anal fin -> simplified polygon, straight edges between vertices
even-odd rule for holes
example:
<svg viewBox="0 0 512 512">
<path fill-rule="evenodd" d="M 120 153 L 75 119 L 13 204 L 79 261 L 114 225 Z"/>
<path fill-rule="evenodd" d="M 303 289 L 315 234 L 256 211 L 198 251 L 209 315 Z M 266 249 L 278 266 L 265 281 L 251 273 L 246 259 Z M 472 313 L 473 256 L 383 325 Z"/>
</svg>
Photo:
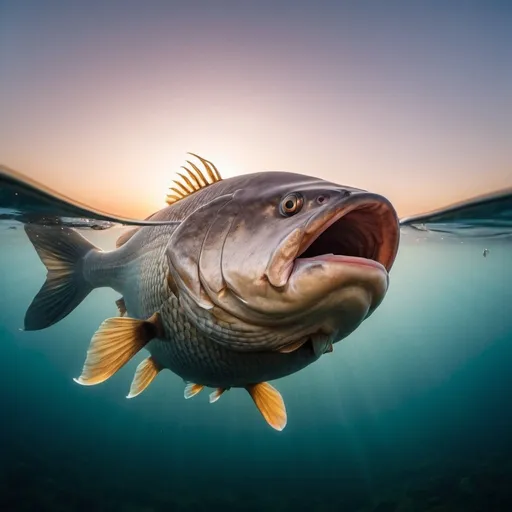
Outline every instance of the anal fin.
<svg viewBox="0 0 512 512">
<path fill-rule="evenodd" d="M 124 299 L 123 297 L 122 297 L 115 301 L 117 307 L 119 311 L 119 315 L 120 317 L 124 317 L 126 315 L 127 311 Z"/>
<path fill-rule="evenodd" d="M 152 339 L 163 335 L 163 330 L 160 319 L 159 313 L 155 313 L 149 320 L 141 320 L 124 317 L 109 318 L 102 323 L 90 342 L 85 363 L 80 377 L 74 380 L 78 383 L 84 385 L 94 385 L 105 381 L 115 373 L 123 366 L 141 349 Z"/>
<path fill-rule="evenodd" d="M 196 395 L 201 391 L 203 390 L 204 386 L 199 384 L 192 383 L 188 383 L 185 388 L 184 393 L 184 397 L 185 399 L 189 399 Z"/>
<path fill-rule="evenodd" d="M 131 398 L 135 397 L 144 391 L 154 379 L 162 369 L 151 356 L 142 361 L 137 367 L 127 398 Z"/>
<path fill-rule="evenodd" d="M 281 395 L 273 386 L 266 382 L 256 384 L 247 386 L 246 388 L 260 412 L 271 427 L 277 430 L 281 431 L 285 428 L 287 421 L 287 417 L 285 405 Z"/>
<path fill-rule="evenodd" d="M 216 402 L 227 389 L 225 388 L 217 388 L 216 390 L 209 394 L 209 402 L 212 403 Z"/>
</svg>

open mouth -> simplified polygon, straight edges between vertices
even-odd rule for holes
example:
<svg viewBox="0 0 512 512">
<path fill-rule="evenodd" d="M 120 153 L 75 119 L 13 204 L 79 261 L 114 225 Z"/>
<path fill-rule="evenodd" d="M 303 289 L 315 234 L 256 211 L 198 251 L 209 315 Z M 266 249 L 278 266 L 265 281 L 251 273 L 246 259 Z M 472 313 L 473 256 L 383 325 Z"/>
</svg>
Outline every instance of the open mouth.
<svg viewBox="0 0 512 512">
<path fill-rule="evenodd" d="M 377 194 L 356 194 L 341 207 L 336 209 L 327 215 L 312 219 L 307 227 L 306 232 L 297 255 L 299 259 L 312 259 L 334 261 L 341 261 L 346 264 L 352 264 L 368 266 L 382 266 L 389 272 L 395 260 L 398 245 L 399 233 L 398 219 L 393 207 L 387 200 Z"/>
<path fill-rule="evenodd" d="M 291 233 L 275 251 L 266 270 L 266 277 L 274 287 L 284 287 L 297 264 L 306 260 L 341 263 L 345 265 L 355 265 L 376 268 L 383 272 L 390 270 L 394 262 L 398 248 L 399 234 L 398 216 L 390 202 L 382 196 L 365 192 L 355 194 L 320 212 L 311 218 L 303 228 L 298 228 Z"/>
</svg>

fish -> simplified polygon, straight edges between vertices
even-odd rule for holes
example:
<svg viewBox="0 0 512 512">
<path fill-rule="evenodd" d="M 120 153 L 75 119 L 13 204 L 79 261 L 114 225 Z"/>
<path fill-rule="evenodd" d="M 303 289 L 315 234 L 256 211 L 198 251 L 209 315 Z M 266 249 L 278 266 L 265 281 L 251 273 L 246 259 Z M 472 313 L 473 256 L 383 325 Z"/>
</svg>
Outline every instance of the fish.
<svg viewBox="0 0 512 512">
<path fill-rule="evenodd" d="M 121 294 L 115 305 L 119 314 L 105 319 L 91 338 L 81 373 L 74 381 L 84 386 L 102 384 L 145 348 L 149 354 L 137 367 L 127 398 L 139 396 L 163 370 L 169 370 L 184 380 L 186 400 L 211 387 L 209 402 L 214 404 L 228 389 L 244 388 L 269 426 L 281 432 L 287 424 L 287 412 L 282 395 L 269 383 L 300 371 L 333 351 L 333 346 L 348 336 L 373 314 L 385 298 L 389 285 L 389 275 L 398 251 L 400 233 L 397 213 L 385 196 L 303 174 L 281 171 L 265 171 L 223 179 L 213 163 L 191 152 L 197 163 L 189 159 L 168 190 L 167 205 L 147 219 L 169 223 L 131 228 L 119 237 L 113 250 L 103 251 L 72 227 L 25 224 L 24 230 L 47 271 L 46 280 L 26 311 L 23 328 L 28 331 L 46 329 L 69 315 L 95 288 L 108 287 Z"/>
</svg>

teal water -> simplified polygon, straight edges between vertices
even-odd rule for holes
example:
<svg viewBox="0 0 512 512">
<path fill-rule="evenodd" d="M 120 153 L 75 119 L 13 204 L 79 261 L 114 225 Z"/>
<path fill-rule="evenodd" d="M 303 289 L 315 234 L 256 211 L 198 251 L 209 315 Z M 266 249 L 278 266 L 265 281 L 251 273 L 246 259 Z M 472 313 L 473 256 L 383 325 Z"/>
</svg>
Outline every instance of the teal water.
<svg viewBox="0 0 512 512">
<path fill-rule="evenodd" d="M 184 401 L 182 380 L 170 372 L 162 372 L 145 392 L 133 400 L 125 399 L 136 366 L 145 356 L 142 352 L 103 385 L 81 387 L 71 380 L 79 375 L 91 336 L 106 317 L 116 316 L 116 293 L 108 289 L 94 290 L 78 308 L 58 324 L 39 332 L 21 332 L 25 311 L 44 280 L 45 270 L 18 221 L 8 219 L 0 223 L 0 405 L 2 410 L 0 508 L 7 511 L 163 511 L 242 510 L 259 511 L 342 510 L 346 512 L 465 511 L 512 511 L 512 237 L 452 236 L 405 227 L 387 298 L 374 314 L 331 352 L 303 371 L 274 383 L 283 395 L 288 411 L 288 426 L 281 433 L 268 428 L 244 390 L 233 390 L 216 403 L 209 405 L 206 392 Z M 104 249 L 112 249 L 120 228 L 116 227 L 102 231 L 83 230 L 83 235 Z"/>
</svg>

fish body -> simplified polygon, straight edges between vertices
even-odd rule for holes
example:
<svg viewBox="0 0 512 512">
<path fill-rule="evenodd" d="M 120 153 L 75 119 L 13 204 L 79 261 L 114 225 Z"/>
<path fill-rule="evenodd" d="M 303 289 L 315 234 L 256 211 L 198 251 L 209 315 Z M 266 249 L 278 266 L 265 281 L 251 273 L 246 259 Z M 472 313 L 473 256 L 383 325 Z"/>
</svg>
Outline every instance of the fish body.
<svg viewBox="0 0 512 512">
<path fill-rule="evenodd" d="M 105 320 L 92 339 L 79 383 L 89 385 L 108 379 L 143 347 L 151 354 L 138 368 L 128 397 L 136 396 L 165 368 L 186 380 L 185 398 L 193 396 L 205 386 L 217 389 L 209 397 L 214 403 L 227 388 L 245 387 L 269 424 L 280 431 L 287 422 L 282 397 L 265 381 L 278 379 L 301 370 L 332 350 L 332 345 L 349 334 L 380 305 L 388 288 L 388 274 L 397 253 L 399 230 L 395 211 L 384 197 L 299 174 L 273 172 L 259 173 L 221 180 L 213 164 L 201 159 L 208 173 L 202 173 L 195 165 L 172 190 L 170 205 L 151 216 L 150 220 L 169 221 L 169 225 L 136 227 L 120 237 L 115 251 L 101 251 L 72 229 L 26 225 L 25 230 L 48 270 L 47 281 L 27 311 L 24 327 L 29 330 L 45 328 L 68 315 L 93 288 L 110 287 L 123 295 L 117 303 L 121 316 Z"/>
<path fill-rule="evenodd" d="M 169 369 L 187 381 L 200 382 L 209 387 L 237 387 L 266 380 L 274 380 L 298 371 L 320 357 L 308 346 L 287 355 L 274 351 L 247 353 L 231 350 L 211 341 L 208 336 L 189 321 L 186 313 L 168 283 L 169 269 L 165 255 L 168 241 L 174 230 L 174 226 L 160 226 L 140 229 L 125 245 L 111 252 L 92 252 L 84 259 L 83 274 L 93 288 L 107 286 L 119 292 L 123 297 L 127 317 L 146 320 L 157 310 L 160 314 L 165 336 L 151 340 L 145 347 L 162 369 Z M 175 219 L 172 206 L 160 213 L 159 219 Z"/>
<path fill-rule="evenodd" d="M 200 383 L 209 387 L 243 387 L 247 384 L 280 378 L 300 370 L 320 357 L 308 346 L 303 346 L 299 350 L 286 354 L 275 351 L 242 352 L 229 349 L 213 341 L 191 322 L 168 283 L 169 270 L 165 253 L 167 241 L 176 227 L 143 228 L 119 249 L 106 253 L 90 253 L 84 263 L 84 273 L 93 287 L 109 285 L 123 296 L 127 317 L 146 320 L 157 310 L 160 314 L 165 337 L 152 339 L 145 347 L 162 369 L 168 369 L 187 381 Z M 166 212 L 171 221 L 170 212 Z M 210 321 L 207 315 L 205 321 Z"/>
</svg>

